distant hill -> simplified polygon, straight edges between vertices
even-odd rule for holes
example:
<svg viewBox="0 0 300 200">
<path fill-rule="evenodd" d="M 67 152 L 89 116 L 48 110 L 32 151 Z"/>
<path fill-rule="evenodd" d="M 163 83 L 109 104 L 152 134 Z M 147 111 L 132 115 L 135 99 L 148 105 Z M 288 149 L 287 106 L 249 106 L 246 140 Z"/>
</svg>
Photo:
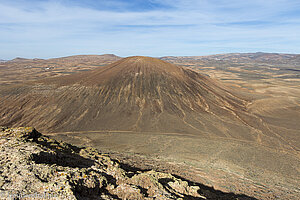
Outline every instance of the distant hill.
<svg viewBox="0 0 300 200">
<path fill-rule="evenodd" d="M 120 59 L 121 58 L 112 54 L 105 54 L 103 55 L 80 55 L 64 57 L 61 58 L 43 59 L 34 58 L 36 59 L 16 58 L 6 62 L 1 63 L 0 68 L 0 84 L 4 85 L 5 84 L 7 85 L 15 83 L 21 83 L 25 81 L 31 80 L 35 80 L 47 77 L 53 77 L 68 74 L 74 73 L 80 71 L 86 71 L 100 66 L 104 66 Z"/>
<path fill-rule="evenodd" d="M 32 59 L 22 58 L 18 57 L 9 61 L 10 62 L 34 62 L 38 61 L 51 62 L 90 62 L 102 60 L 114 60 L 119 59 L 119 57 L 113 54 L 105 54 L 101 55 L 77 55 L 64 57 L 47 59 L 37 59 L 39 58 Z"/>
<path fill-rule="evenodd" d="M 19 62 L 17 63 L 22 62 L 29 62 L 33 60 L 34 59 L 20 58 L 22 57 L 17 57 L 11 60 L 8 60 L 8 62 Z"/>
<path fill-rule="evenodd" d="M 160 58 L 167 61 L 176 60 L 182 60 L 189 61 L 187 60 L 210 61 L 222 61 L 241 62 L 265 62 L 272 63 L 276 62 L 281 63 L 285 63 L 290 62 L 288 63 L 299 62 L 300 64 L 300 54 L 289 54 L 273 53 L 269 53 L 258 52 L 254 53 L 236 53 L 220 54 L 204 56 L 170 56 L 162 57 Z"/>
</svg>

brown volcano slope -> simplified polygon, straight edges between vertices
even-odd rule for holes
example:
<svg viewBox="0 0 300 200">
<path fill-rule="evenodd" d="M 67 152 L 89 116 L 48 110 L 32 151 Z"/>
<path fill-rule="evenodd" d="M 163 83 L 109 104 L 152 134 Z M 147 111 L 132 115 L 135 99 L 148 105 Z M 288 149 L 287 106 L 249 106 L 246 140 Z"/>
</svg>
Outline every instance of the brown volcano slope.
<svg viewBox="0 0 300 200">
<path fill-rule="evenodd" d="M 287 144 L 275 133 L 270 130 L 261 119 L 248 112 L 246 106 L 248 101 L 238 97 L 230 92 L 223 86 L 210 78 L 188 69 L 182 68 L 158 59 L 137 56 L 125 58 L 104 67 L 89 71 L 27 84 L 22 86 L 12 86 L 0 90 L 1 99 L 0 112 L 0 124 L 7 126 L 34 126 L 41 130 L 50 132 L 69 131 L 98 131 L 102 130 L 117 131 L 136 131 L 195 134 L 213 137 L 217 136 L 254 141 L 271 145 Z"/>
</svg>

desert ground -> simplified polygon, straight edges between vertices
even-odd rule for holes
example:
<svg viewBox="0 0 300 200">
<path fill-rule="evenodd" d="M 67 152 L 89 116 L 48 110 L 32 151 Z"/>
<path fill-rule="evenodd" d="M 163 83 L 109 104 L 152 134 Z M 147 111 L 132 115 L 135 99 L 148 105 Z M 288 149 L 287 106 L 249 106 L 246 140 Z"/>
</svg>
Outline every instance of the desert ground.
<svg viewBox="0 0 300 200">
<path fill-rule="evenodd" d="M 252 115 L 238 121 L 229 121 L 223 118 L 204 117 L 199 123 L 193 122 L 194 115 L 182 119 L 192 127 L 186 131 L 162 131 L 156 130 L 145 131 L 137 127 L 131 130 L 126 129 L 96 130 L 79 130 L 47 131 L 50 137 L 81 146 L 90 146 L 95 147 L 121 161 L 143 169 L 155 169 L 161 171 L 170 172 L 181 177 L 210 186 L 222 191 L 248 195 L 260 199 L 299 199 L 300 195 L 300 95 L 300 63 L 297 55 L 266 54 L 260 53 L 256 54 L 249 54 L 220 55 L 201 57 L 162 57 L 161 59 L 179 66 L 193 70 L 209 77 L 223 87 L 228 89 L 242 98 L 247 99 L 244 109 Z M 120 59 L 119 57 L 109 55 L 91 61 L 72 59 L 66 64 L 59 59 L 49 60 L 18 60 L 0 63 L 0 74 L 1 90 L 7 92 L 7 88 L 14 87 L 16 83 L 20 85 L 29 81 L 36 81 L 48 77 L 56 77 L 80 71 L 86 71 L 101 67 Z"/>
</svg>

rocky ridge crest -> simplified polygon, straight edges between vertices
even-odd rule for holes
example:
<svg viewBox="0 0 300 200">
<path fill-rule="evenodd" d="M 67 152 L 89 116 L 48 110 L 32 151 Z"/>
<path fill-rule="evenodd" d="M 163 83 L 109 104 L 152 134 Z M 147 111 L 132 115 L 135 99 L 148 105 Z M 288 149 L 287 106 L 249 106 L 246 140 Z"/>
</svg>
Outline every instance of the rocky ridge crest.
<svg viewBox="0 0 300 200">
<path fill-rule="evenodd" d="M 219 193 L 215 194 L 210 191 L 201 189 L 200 186 L 175 177 L 171 174 L 158 172 L 152 170 L 148 171 L 130 170 L 121 167 L 120 163 L 116 160 L 112 160 L 107 154 L 101 153 L 97 150 L 91 147 L 81 148 L 62 142 L 57 141 L 41 134 L 33 128 L 10 128 L 0 127 L 0 199 L 17 198 L 22 199 L 31 199 L 28 197 L 50 197 L 53 199 L 235 199 L 232 194 Z"/>
</svg>

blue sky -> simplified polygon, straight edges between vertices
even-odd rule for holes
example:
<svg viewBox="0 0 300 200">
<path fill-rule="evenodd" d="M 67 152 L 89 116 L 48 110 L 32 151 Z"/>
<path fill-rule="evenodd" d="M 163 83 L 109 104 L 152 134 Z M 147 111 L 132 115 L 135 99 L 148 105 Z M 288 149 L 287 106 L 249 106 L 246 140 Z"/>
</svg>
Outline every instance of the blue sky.
<svg viewBox="0 0 300 200">
<path fill-rule="evenodd" d="M 80 54 L 96 54 L 113 53 L 120 56 L 142 55 L 151 56 L 182 55 L 204 55 L 234 52 L 255 52 L 259 51 L 268 52 L 300 53 L 300 0 L 251 0 L 246 1 L 238 0 L 134 0 L 130 1 L 120 0 L 0 0 L 0 59 L 11 59 L 15 57 L 37 58 L 46 58 Z"/>
</svg>

